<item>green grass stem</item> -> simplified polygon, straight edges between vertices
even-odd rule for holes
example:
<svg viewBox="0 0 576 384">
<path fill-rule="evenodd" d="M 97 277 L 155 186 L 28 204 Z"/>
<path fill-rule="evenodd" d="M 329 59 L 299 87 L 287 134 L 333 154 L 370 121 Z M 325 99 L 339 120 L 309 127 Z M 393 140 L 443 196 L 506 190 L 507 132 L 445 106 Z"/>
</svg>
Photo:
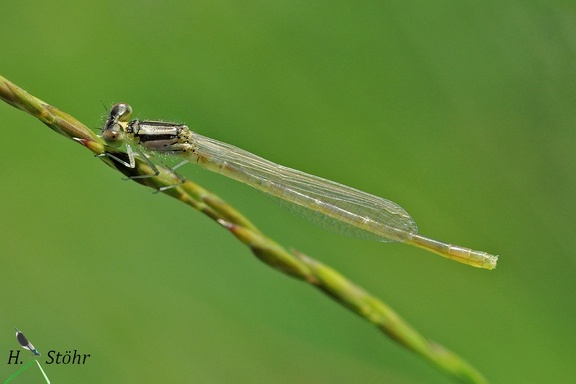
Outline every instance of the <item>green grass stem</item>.
<svg viewBox="0 0 576 384">
<path fill-rule="evenodd" d="M 177 199 L 212 219 L 231 233 L 251 250 L 256 257 L 270 266 L 284 273 L 308 283 L 347 308 L 373 324 L 391 339 L 427 360 L 435 367 L 462 383 L 482 384 L 487 382 L 483 375 L 462 358 L 440 345 L 427 339 L 405 321 L 392 309 L 379 299 L 370 294 L 333 269 L 297 251 L 289 251 L 268 237 L 259 230 L 244 216 L 213 193 L 188 180 L 178 186 L 160 190 L 180 183 L 181 179 L 170 169 L 158 165 L 159 175 L 131 180 Z M 137 159 L 135 168 L 128 168 L 105 154 L 111 154 L 125 161 L 129 156 L 120 150 L 107 147 L 99 137 L 83 124 L 69 115 L 42 101 L 0 76 L 0 97 L 7 103 L 36 117 L 54 131 L 82 145 L 96 155 L 105 163 L 128 177 L 146 175 L 153 175 L 153 171 L 145 161 Z"/>
</svg>

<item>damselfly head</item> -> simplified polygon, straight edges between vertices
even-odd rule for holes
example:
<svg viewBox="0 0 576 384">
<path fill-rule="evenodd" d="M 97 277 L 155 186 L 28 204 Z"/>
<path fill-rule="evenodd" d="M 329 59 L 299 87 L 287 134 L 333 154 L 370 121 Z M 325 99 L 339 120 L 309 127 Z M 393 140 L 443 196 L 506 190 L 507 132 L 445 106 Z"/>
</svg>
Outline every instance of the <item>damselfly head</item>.
<svg viewBox="0 0 576 384">
<path fill-rule="evenodd" d="M 132 109 L 130 105 L 124 103 L 120 103 L 113 106 L 103 127 L 100 135 L 105 142 L 110 146 L 114 147 L 118 147 L 122 145 L 125 139 L 125 127 L 132 115 Z"/>
</svg>

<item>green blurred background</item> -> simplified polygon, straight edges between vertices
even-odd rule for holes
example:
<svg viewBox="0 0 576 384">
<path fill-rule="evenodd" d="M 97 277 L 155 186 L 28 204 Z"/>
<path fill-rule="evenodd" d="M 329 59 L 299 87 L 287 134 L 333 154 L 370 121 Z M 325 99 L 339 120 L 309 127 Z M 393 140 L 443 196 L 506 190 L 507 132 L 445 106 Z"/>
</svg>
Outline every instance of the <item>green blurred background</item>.
<svg viewBox="0 0 576 384">
<path fill-rule="evenodd" d="M 277 162 L 356 187 L 398 202 L 415 218 L 423 235 L 501 255 L 498 268 L 490 272 L 461 265 L 406 245 L 365 242 L 335 235 L 295 218 L 245 186 L 187 165 L 183 175 L 220 194 L 280 243 L 299 249 L 335 268 L 387 302 L 420 331 L 466 358 L 495 383 L 569 383 L 576 377 L 576 289 L 575 184 L 576 5 L 562 1 L 411 2 L 127 1 L 53 1 L 0 2 L 2 21 L 0 74 L 97 130 L 112 103 L 129 101 L 138 117 L 183 122 L 203 134 L 233 144 Z M 447 383 L 452 381 L 420 358 L 387 339 L 372 326 L 308 286 L 280 274 L 257 261 L 242 244 L 205 217 L 164 196 L 126 181 L 83 149 L 51 131 L 35 119 L 3 103 L 0 108 L 2 138 L 0 196 L 0 379 L 5 380 L 17 367 L 5 364 L 11 349 L 17 349 L 13 327 L 18 326 L 41 352 L 75 350 L 92 355 L 85 365 L 43 365 L 52 382 L 329 383 Z M 41 382 L 40 372 L 32 367 L 13 382 Z"/>
</svg>

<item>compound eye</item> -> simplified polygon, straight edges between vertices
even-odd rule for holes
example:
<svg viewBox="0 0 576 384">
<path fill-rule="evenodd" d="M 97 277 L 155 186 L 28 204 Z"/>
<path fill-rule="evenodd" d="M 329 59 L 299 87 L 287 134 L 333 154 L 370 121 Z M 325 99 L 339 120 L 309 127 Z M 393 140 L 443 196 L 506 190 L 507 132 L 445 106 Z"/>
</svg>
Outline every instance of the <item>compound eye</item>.
<svg viewBox="0 0 576 384">
<path fill-rule="evenodd" d="M 110 146 L 115 147 L 115 148 L 121 146 L 124 141 L 124 132 L 121 126 L 115 124 L 114 126 L 109 128 L 102 131 L 101 136 L 104 141 Z"/>
<path fill-rule="evenodd" d="M 132 115 L 132 110 L 131 106 L 125 103 L 120 103 L 113 106 L 109 114 L 110 119 L 115 120 L 113 121 L 127 122 L 129 121 Z"/>
</svg>

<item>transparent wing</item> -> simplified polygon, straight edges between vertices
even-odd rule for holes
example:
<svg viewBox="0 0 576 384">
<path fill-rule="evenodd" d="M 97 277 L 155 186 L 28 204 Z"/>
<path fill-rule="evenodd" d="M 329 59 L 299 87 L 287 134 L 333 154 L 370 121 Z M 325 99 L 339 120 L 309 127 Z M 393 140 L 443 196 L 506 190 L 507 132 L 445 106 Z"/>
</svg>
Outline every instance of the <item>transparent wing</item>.
<svg viewBox="0 0 576 384">
<path fill-rule="evenodd" d="M 191 140 L 192 149 L 185 155 L 189 160 L 210 170 L 240 181 L 281 200 L 292 211 L 321 226 L 345 235 L 381 241 L 403 241 L 418 231 L 414 221 L 404 209 L 393 202 L 332 181 L 279 165 L 231 145 L 194 133 Z"/>
</svg>

